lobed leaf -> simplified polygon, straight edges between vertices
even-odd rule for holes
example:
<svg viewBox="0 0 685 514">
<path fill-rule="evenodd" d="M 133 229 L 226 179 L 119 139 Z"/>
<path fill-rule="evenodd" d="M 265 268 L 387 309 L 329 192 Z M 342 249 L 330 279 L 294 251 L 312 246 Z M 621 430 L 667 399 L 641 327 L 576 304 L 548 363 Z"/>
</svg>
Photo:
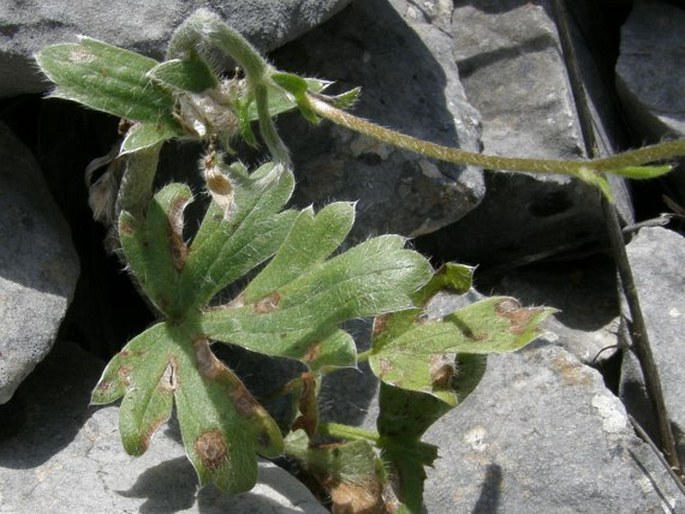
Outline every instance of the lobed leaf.
<svg viewBox="0 0 685 514">
<path fill-rule="evenodd" d="M 167 332 L 165 324 L 157 324 L 142 333 L 129 342 L 110 362 L 106 368 L 91 397 L 91 404 L 105 404 L 115 401 L 123 396 L 119 418 L 119 429 L 124 447 L 129 454 L 140 455 L 146 451 L 153 436 L 160 426 L 168 420 L 172 411 L 175 374 L 173 360 L 173 349 L 166 344 Z"/>
<path fill-rule="evenodd" d="M 226 176 L 235 191 L 234 204 L 228 216 L 215 203 L 211 204 L 193 241 L 181 277 L 181 284 L 178 292 L 184 305 L 193 305 L 195 309 L 205 306 L 214 295 L 261 263 L 273 256 L 287 235 L 297 215 L 295 211 L 280 212 L 292 193 L 294 182 L 292 174 L 288 169 L 268 163 L 250 175 L 240 164 L 225 167 Z"/>
<path fill-rule="evenodd" d="M 398 236 L 382 236 L 367 241 L 329 260 L 317 265 L 264 298 L 238 307 L 231 305 L 207 311 L 202 318 L 203 331 L 212 339 L 238 345 L 262 353 L 304 360 L 315 351 L 320 351 L 340 324 L 346 320 L 410 308 L 412 304 L 411 295 L 430 277 L 430 264 L 416 252 L 404 249 L 404 239 Z M 283 243 L 283 251 L 290 252 L 292 248 Z M 312 241 L 306 247 L 313 248 Z"/>
<path fill-rule="evenodd" d="M 257 478 L 256 451 L 267 457 L 274 457 L 283 453 L 283 442 L 277 424 L 253 397 L 238 378 L 213 355 L 206 340 L 200 339 L 193 343 L 192 352 L 183 353 L 179 367 L 179 386 L 175 395 L 178 417 L 187 454 L 197 472 L 201 485 L 212 482 L 224 491 L 234 494 L 246 491 L 253 487 Z"/>
<path fill-rule="evenodd" d="M 523 308 L 514 299 L 506 297 L 493 297 L 473 304 L 444 317 L 442 321 L 422 322 L 419 318 L 409 328 L 404 324 L 402 334 L 395 330 L 389 338 L 382 330 L 376 331 L 369 360 L 372 370 L 385 383 L 411 390 L 437 395 L 445 399 L 445 394 L 451 395 L 453 371 L 449 370 L 450 366 L 441 356 L 452 353 L 483 355 L 513 351 L 523 347 L 540 334 L 539 323 L 554 310 L 547 308 Z M 456 398 L 449 402 L 455 404 Z"/>
<path fill-rule="evenodd" d="M 120 411 L 119 426 L 123 444 L 127 452 L 133 455 L 145 453 L 154 434 L 170 417 L 174 401 L 186 451 L 197 472 L 201 485 L 211 481 L 226 492 L 237 493 L 249 490 L 254 486 L 257 476 L 256 452 L 268 457 L 274 457 L 283 453 L 283 441 L 276 423 L 251 395 L 239 379 L 213 355 L 207 341 L 192 335 L 187 326 L 175 326 L 165 322 L 151 327 L 128 343 L 125 348 L 110 361 L 92 395 L 92 404 L 107 404 L 123 396 Z"/>
<path fill-rule="evenodd" d="M 146 295 L 160 312 L 171 318 L 179 318 L 187 307 L 180 303 L 181 297 L 176 294 L 179 288 L 181 272 L 184 268 L 187 251 L 182 235 L 183 223 L 183 211 L 192 198 L 188 185 L 175 183 L 166 186 L 155 195 L 144 216 L 137 218 L 125 211 L 121 213 L 119 220 L 119 233 L 123 251 L 132 272 Z"/>
<path fill-rule="evenodd" d="M 291 282 L 310 269 L 319 265 L 337 249 L 351 229 L 354 221 L 354 206 L 349 203 L 333 203 L 323 208 L 315 215 L 311 207 L 304 210 L 299 213 L 287 237 L 270 263 L 251 282 L 244 292 L 244 302 L 252 303 L 271 294 L 278 289 Z"/>
<path fill-rule="evenodd" d="M 458 265 L 447 265 L 440 270 L 414 296 L 417 308 L 377 318 L 374 323 L 372 347 L 369 353 L 369 362 L 373 371 L 381 380 L 379 404 L 380 412 L 377 422 L 383 459 L 388 463 L 396 479 L 401 512 L 420 513 L 422 508 L 423 486 L 426 476 L 424 467 L 431 465 L 437 455 L 436 448 L 421 442 L 421 437 L 428 428 L 453 407 L 464 400 L 475 388 L 485 373 L 486 354 L 517 350 L 537 336 L 539 323 L 553 310 L 544 308 L 523 308 L 514 299 L 503 297 L 490 298 L 451 313 L 438 320 L 428 320 L 424 314 L 425 308 L 437 292 L 447 289 L 464 294 L 471 286 L 472 268 Z"/>
</svg>

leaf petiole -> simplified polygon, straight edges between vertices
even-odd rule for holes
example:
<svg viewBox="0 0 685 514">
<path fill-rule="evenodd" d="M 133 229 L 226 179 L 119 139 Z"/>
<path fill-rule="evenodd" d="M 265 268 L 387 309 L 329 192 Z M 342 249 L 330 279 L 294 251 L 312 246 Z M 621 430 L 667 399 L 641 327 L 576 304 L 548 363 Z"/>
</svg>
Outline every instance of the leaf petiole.
<svg viewBox="0 0 685 514">
<path fill-rule="evenodd" d="M 362 440 L 374 443 L 375 445 L 379 445 L 381 437 L 377 432 L 368 430 L 361 428 L 332 422 L 330 423 L 320 423 L 317 430 L 319 434 L 348 440 Z"/>
</svg>

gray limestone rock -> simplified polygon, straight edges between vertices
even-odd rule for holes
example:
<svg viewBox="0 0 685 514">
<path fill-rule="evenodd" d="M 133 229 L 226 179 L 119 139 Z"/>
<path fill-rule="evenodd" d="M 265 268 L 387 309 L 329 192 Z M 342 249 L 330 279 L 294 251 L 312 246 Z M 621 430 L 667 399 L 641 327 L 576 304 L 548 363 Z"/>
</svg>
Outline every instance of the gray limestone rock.
<svg viewBox="0 0 685 514">
<path fill-rule="evenodd" d="M 632 432 L 622 403 L 606 389 L 599 373 L 584 365 L 563 349 L 549 345 L 536 347 L 514 353 L 489 357 L 487 373 L 476 390 L 463 404 L 446 415 L 427 432 L 426 440 L 440 446 L 440 457 L 428 474 L 425 499 L 428 513 L 457 512 L 556 512 L 651 513 L 680 512 L 685 506 L 683 497 L 655 456 Z"/>
<path fill-rule="evenodd" d="M 427 472 L 424 498 L 427 513 L 468 512 L 567 512 L 646 513 L 679 512 L 685 509 L 685 500 L 666 469 L 648 445 L 635 436 L 622 403 L 605 386 L 601 375 L 564 349 L 573 345 L 562 330 L 553 337 L 546 335 L 519 352 L 490 356 L 485 376 L 476 389 L 463 403 L 448 413 L 428 430 L 424 440 L 438 446 L 439 457 Z M 367 368 L 362 372 L 350 370 L 344 379 L 337 381 L 332 374 L 324 388 L 327 420 L 356 423 L 372 429 L 378 414 L 377 382 Z M 432 301 L 429 311 L 435 315 L 446 314 L 484 297 L 474 290 L 462 297 L 442 293 Z"/>
<path fill-rule="evenodd" d="M 198 490 L 196 474 L 185 456 L 177 431 L 167 428 L 157 434 L 147 452 L 141 457 L 129 457 L 122 448 L 117 429 L 118 408 L 113 406 L 97 409 L 88 407 L 89 395 L 103 367 L 102 363 L 69 341 L 60 341 L 50 355 L 23 385 L 11 403 L 2 406 L 0 430 L 0 512 L 100 513 L 142 512 L 159 513 L 163 512 L 214 513 L 226 512 L 268 514 L 325 513 L 326 511 L 303 485 L 285 471 L 268 462 L 260 462 L 258 483 L 252 491 L 236 496 L 225 495 L 212 486 Z"/>
<path fill-rule="evenodd" d="M 451 28 L 454 39 L 454 55 L 467 98 L 481 114 L 483 152 L 487 154 L 558 159 L 580 159 L 585 156 L 584 141 L 550 1 L 539 2 L 475 0 L 456 1 Z M 485 174 L 486 194 L 481 204 L 461 220 L 442 231 L 428 237 L 426 243 L 432 252 L 450 258 L 484 266 L 519 265 L 551 255 L 577 252 L 603 243 L 605 232 L 599 197 L 590 187 L 567 176 L 504 173 Z M 621 216 L 625 219 L 633 219 L 630 203 L 624 184 L 615 181 Z M 612 152 L 610 136 L 599 138 L 606 152 Z M 595 126 L 602 127 L 601 117 L 595 112 Z"/>
<path fill-rule="evenodd" d="M 6 126 L 0 123 L 0 240 L 2 244 L 0 248 L 0 404 L 7 402 L 21 382 L 45 356 L 53 345 L 58 329 L 73 295 L 79 272 L 78 258 L 72 246 L 70 231 L 51 195 L 33 157 Z"/>
<path fill-rule="evenodd" d="M 144 2 L 121 0 L 103 3 L 92 0 L 80 0 L 76 2 L 31 0 L 0 2 L 0 93 L 0 98 L 19 94 L 44 91 L 47 87 L 33 61 L 32 55 L 46 45 L 74 40 L 79 33 L 161 59 L 172 30 L 198 7 L 210 7 L 263 51 L 270 50 L 302 34 L 343 8 L 351 0 L 239 0 L 219 1 L 157 0 Z"/>
<path fill-rule="evenodd" d="M 420 2 L 425 7 L 435 7 L 430 12 L 419 10 L 416 3 L 405 0 L 367 0 L 357 2 L 328 22 L 272 56 L 280 68 L 334 80 L 341 89 L 362 88 L 361 96 L 353 110 L 355 114 L 404 133 L 446 145 L 477 151 L 479 145 L 478 114 L 466 101 L 451 54 L 452 38 L 439 27 L 449 23 L 450 9 L 441 2 Z M 409 236 L 427 233 L 460 219 L 480 201 L 484 192 L 481 170 L 441 163 L 380 143 L 327 122 L 313 128 L 298 116 L 281 116 L 279 125 L 293 156 L 299 186 L 295 198 L 298 204 L 326 203 L 334 199 L 358 201 L 354 236 L 364 238 L 371 234 L 394 232 Z"/>
<path fill-rule="evenodd" d="M 678 6 L 651 0 L 636 0 L 633 4 L 633 9 L 621 31 L 620 55 L 616 68 L 616 80 L 617 90 L 633 128 L 639 137 L 656 143 L 664 137 L 683 137 L 685 133 L 685 76 L 683 72 L 683 61 L 685 54 L 685 40 L 682 35 L 685 24 L 685 10 L 682 5 Z M 681 160 L 680 169 L 666 178 L 674 185 L 681 204 L 685 201 L 685 161 Z"/>
<path fill-rule="evenodd" d="M 654 358 L 659 372 L 665 401 L 674 431 L 681 458 L 685 458 L 685 386 L 683 382 L 682 364 L 685 360 L 685 348 L 682 343 L 685 329 L 685 237 L 663 228 L 643 228 L 627 247 L 628 255 L 633 272 Z M 654 415 L 645 397 L 643 377 L 633 354 L 626 353 L 621 376 L 621 395 L 629 411 L 655 438 Z"/>
</svg>

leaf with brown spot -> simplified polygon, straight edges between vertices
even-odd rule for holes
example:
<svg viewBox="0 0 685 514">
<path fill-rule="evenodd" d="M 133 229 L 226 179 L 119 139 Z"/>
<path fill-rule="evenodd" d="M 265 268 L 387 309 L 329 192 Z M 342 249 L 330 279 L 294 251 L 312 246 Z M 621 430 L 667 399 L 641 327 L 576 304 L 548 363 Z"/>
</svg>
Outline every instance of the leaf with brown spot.
<svg viewBox="0 0 685 514">
<path fill-rule="evenodd" d="M 110 361 L 92 395 L 91 404 L 107 404 L 123 396 L 120 409 L 119 426 L 122 441 L 127 452 L 133 455 L 139 455 L 145 452 L 153 435 L 170 417 L 173 404 L 173 377 L 176 372 L 174 364 L 166 352 L 147 352 L 148 347 L 162 345 L 166 337 L 166 328 L 160 324 L 152 327 L 130 341 L 122 351 Z"/>
<path fill-rule="evenodd" d="M 57 86 L 50 96 L 79 102 L 91 108 L 131 120 L 163 125 L 170 136 L 183 134 L 180 127 L 172 115 L 174 99 L 170 91 L 151 82 L 147 74 L 158 62 L 151 58 L 86 37 L 81 37 L 78 42 L 53 45 L 42 50 L 37 54 L 36 59 L 40 67 Z"/>
<path fill-rule="evenodd" d="M 286 440 L 287 453 L 297 458 L 329 494 L 333 503 L 332 512 L 338 514 L 386 514 L 390 512 L 385 493 L 387 482 L 383 465 L 375 451 L 367 441 L 359 441 L 310 447 L 308 437 L 300 430 L 290 434 Z"/>
<path fill-rule="evenodd" d="M 298 397 L 298 407 L 299 415 L 292 424 L 291 430 L 294 431 L 302 428 L 311 439 L 316 432 L 319 421 L 319 412 L 317 399 L 318 389 L 317 377 L 311 373 L 305 372 L 300 376 L 298 389 L 294 392 L 296 397 Z"/>
<path fill-rule="evenodd" d="M 323 355 L 344 354 L 354 348 L 349 337 L 337 328 L 344 321 L 410 308 L 413 294 L 429 277 L 431 272 L 428 262 L 421 255 L 405 248 L 405 240 L 399 236 L 387 235 L 368 240 L 332 258 L 314 266 L 276 291 L 280 296 L 278 308 L 272 312 L 257 314 L 250 303 L 241 308 L 213 310 L 206 312 L 201 321 L 203 330 L 211 339 L 241 346 L 250 350 L 271 355 L 303 359 L 311 344 L 326 341 L 322 348 L 319 367 L 332 365 L 329 359 L 324 360 Z M 245 292 L 245 301 L 261 301 L 263 291 L 273 292 L 268 286 L 258 295 L 248 286 Z M 286 251 L 292 246 L 289 235 L 271 262 L 276 262 L 282 251 Z M 354 357 L 344 364 L 335 359 L 334 366 L 354 365 Z M 324 348 L 334 346 L 334 351 L 323 352 Z M 261 272 L 268 273 L 271 264 Z M 261 273 L 254 280 L 259 280 Z"/>
<path fill-rule="evenodd" d="M 198 475 L 201 485 L 212 482 L 222 490 L 233 494 L 249 490 L 254 485 L 257 475 L 256 453 L 273 458 L 283 453 L 283 441 L 277 424 L 260 404 L 255 400 L 241 381 L 231 370 L 215 357 L 207 341 L 201 338 L 194 341 L 192 351 L 180 354 L 178 385 L 175 394 L 177 414 L 186 451 Z"/>
<path fill-rule="evenodd" d="M 266 411 L 253 397 L 237 376 L 215 357 L 206 339 L 193 335 L 182 325 L 163 322 L 152 327 L 135 338 L 109 363 L 93 393 L 91 401 L 95 404 L 109 403 L 123 397 L 120 408 L 119 427 L 124 447 L 129 454 L 138 455 L 144 453 L 157 430 L 170 418 L 174 400 L 185 448 L 202 484 L 212 481 L 227 492 L 236 493 L 248 490 L 255 484 L 257 472 L 256 453 L 274 458 L 283 452 L 282 438 L 277 424 Z"/>
<path fill-rule="evenodd" d="M 380 414 L 377 421 L 383 458 L 389 465 L 398 485 L 397 494 L 407 512 L 421 511 L 426 466 L 431 465 L 437 454 L 420 440 L 424 432 L 443 415 L 467 397 L 475 388 L 485 372 L 486 354 L 513 351 L 525 345 L 538 335 L 540 322 L 554 310 L 542 308 L 523 308 L 512 298 L 491 298 L 465 307 L 436 320 L 431 320 L 426 314 L 426 307 L 435 294 L 443 289 L 448 289 L 466 292 L 470 284 L 470 269 L 447 266 L 414 295 L 416 308 L 387 315 L 374 325 L 369 361 L 372 370 L 381 381 Z"/>
<path fill-rule="evenodd" d="M 183 210 L 192 199 L 192 195 L 188 186 L 177 184 L 170 184 L 158 192 L 150 203 L 142 219 L 136 218 L 128 212 L 121 212 L 119 223 L 119 230 L 122 247 L 130 268 L 144 292 L 161 313 L 171 318 L 178 318 L 187 306 L 181 304 L 179 294 L 180 273 L 183 269 L 188 251 L 182 238 L 183 218 Z M 122 227 L 128 227 L 134 230 L 124 231 Z"/>
<path fill-rule="evenodd" d="M 356 365 L 356 347 L 352 337 L 338 326 L 348 320 L 411 307 L 413 293 L 430 278 L 430 265 L 422 256 L 405 248 L 405 238 L 391 235 L 373 238 L 329 259 L 348 233 L 354 218 L 353 204 L 334 203 L 318 211 L 283 211 L 295 183 L 291 172 L 279 165 L 267 164 L 250 174 L 241 164 L 226 166 L 219 157 L 210 163 L 230 180 L 232 199 L 230 217 L 213 201 L 189 247 L 183 239 L 183 210 L 192 198 L 188 186 L 168 184 L 133 214 L 125 211 L 119 217 L 120 236 L 125 257 L 143 292 L 157 308 L 165 320 L 133 339 L 109 364 L 102 381 L 93 394 L 93 403 L 106 403 L 122 397 L 119 428 L 126 451 L 136 455 L 144 452 L 158 428 L 169 418 L 174 400 L 186 451 L 197 472 L 201 485 L 211 481 L 223 490 L 235 493 L 250 489 L 256 479 L 256 454 L 274 458 L 282 453 L 283 443 L 279 427 L 233 372 L 213 355 L 209 341 L 224 342 L 269 355 L 299 359 L 310 368 L 311 380 L 306 380 L 299 403 L 300 417 L 297 422 L 313 435 L 318 425 L 316 398 L 318 376 L 336 368 Z M 270 261 L 234 300 L 211 308 L 210 301 L 226 287 L 271 257 Z"/>
<path fill-rule="evenodd" d="M 276 309 L 281 298 L 277 291 L 272 293 L 272 294 L 260 300 L 253 305 L 254 312 L 260 314 L 264 314 L 272 312 Z"/>
<path fill-rule="evenodd" d="M 211 430 L 201 434 L 195 441 L 193 447 L 202 465 L 210 471 L 214 472 L 220 469 L 228 460 L 229 449 L 225 441 L 222 433 L 218 430 Z"/>
<path fill-rule="evenodd" d="M 401 325 L 397 323 L 387 332 L 377 334 L 374 338 L 369 362 L 374 373 L 385 383 L 410 390 L 432 394 L 455 406 L 457 399 L 451 390 L 443 388 L 444 380 L 436 380 L 436 373 L 431 364 L 431 359 L 444 354 L 472 354 L 481 355 L 514 351 L 526 345 L 540 334 L 539 324 L 555 309 L 541 307 L 523 308 L 514 299 L 506 297 L 493 297 L 473 304 L 449 314 L 441 320 L 423 323 L 416 316 L 410 325 L 405 317 L 401 323 L 402 331 L 397 328 Z M 390 369 L 386 362 L 393 362 Z M 401 312 L 398 316 L 407 316 Z"/>
</svg>

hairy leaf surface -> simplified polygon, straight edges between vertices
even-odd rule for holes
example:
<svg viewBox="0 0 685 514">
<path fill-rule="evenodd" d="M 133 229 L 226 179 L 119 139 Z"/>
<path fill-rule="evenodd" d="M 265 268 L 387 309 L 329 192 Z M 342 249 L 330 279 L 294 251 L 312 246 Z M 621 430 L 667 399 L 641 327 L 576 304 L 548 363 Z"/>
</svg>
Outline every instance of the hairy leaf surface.
<svg viewBox="0 0 685 514">
<path fill-rule="evenodd" d="M 431 276 L 430 266 L 422 256 L 404 248 L 405 240 L 398 236 L 384 236 L 366 241 L 342 253 L 334 254 L 351 229 L 354 217 L 352 203 L 333 203 L 316 213 L 310 208 L 301 211 L 283 210 L 293 190 L 293 176 L 285 167 L 266 164 L 251 174 L 240 164 L 229 166 L 214 162 L 228 187 L 221 207 L 213 199 L 191 244 L 183 240 L 184 210 L 193 197 L 187 185 L 170 184 L 161 189 L 145 208 L 120 213 L 119 231 L 124 253 L 142 291 L 158 310 L 164 320 L 132 340 L 109 364 L 93 395 L 93 403 L 108 403 L 121 398 L 120 429 L 125 450 L 138 456 L 146 450 L 155 431 L 170 418 L 174 402 L 186 450 L 203 484 L 212 481 L 224 490 L 236 493 L 252 488 L 257 476 L 256 453 L 272 458 L 284 452 L 279 427 L 231 370 L 218 360 L 210 348 L 211 341 L 222 341 L 264 354 L 298 359 L 309 367 L 307 389 L 300 392 L 300 420 L 313 434 L 318 421 L 315 392 L 318 376 L 333 369 L 356 364 L 356 347 L 351 337 L 338 326 L 349 319 L 411 308 L 413 295 Z M 224 288 L 271 259 L 233 301 L 217 306 L 210 303 Z"/>
</svg>

